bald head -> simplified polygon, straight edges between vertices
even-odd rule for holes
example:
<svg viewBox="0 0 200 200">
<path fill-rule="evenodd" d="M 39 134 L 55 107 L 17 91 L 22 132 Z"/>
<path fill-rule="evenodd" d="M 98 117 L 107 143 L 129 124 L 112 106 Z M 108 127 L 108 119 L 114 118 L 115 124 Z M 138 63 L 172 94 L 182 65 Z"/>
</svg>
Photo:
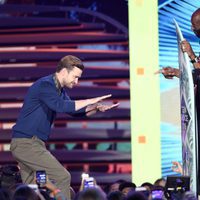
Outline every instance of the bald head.
<svg viewBox="0 0 200 200">
<path fill-rule="evenodd" d="M 200 8 L 199 8 L 192 14 L 191 19 L 192 27 L 193 31 L 196 35 L 196 36 L 200 38 Z"/>
<path fill-rule="evenodd" d="M 200 22 L 200 8 L 199 8 L 192 14 L 191 18 L 192 22 L 194 19 L 196 22 Z"/>
</svg>

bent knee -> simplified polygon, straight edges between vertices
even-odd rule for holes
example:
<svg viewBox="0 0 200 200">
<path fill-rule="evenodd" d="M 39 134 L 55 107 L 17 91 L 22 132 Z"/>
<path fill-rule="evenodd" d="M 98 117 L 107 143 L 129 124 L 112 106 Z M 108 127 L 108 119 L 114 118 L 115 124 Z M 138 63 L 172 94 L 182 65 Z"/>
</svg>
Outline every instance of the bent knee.
<svg viewBox="0 0 200 200">
<path fill-rule="evenodd" d="M 62 173 L 61 175 L 60 173 L 60 179 L 64 180 L 68 182 L 72 181 L 71 180 L 71 175 L 65 168 Z"/>
<path fill-rule="evenodd" d="M 66 177 L 70 182 L 71 180 L 71 175 L 66 169 Z"/>
</svg>

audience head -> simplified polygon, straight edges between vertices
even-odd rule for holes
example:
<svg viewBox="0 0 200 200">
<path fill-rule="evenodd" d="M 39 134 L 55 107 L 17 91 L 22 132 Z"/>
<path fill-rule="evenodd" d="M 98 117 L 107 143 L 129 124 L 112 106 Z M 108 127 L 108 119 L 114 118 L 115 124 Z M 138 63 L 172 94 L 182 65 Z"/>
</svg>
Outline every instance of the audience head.
<svg viewBox="0 0 200 200">
<path fill-rule="evenodd" d="M 124 182 L 127 182 L 124 180 L 120 179 L 108 185 L 107 188 L 105 188 L 106 193 L 109 194 L 110 192 L 119 191 L 119 185 Z"/>
<path fill-rule="evenodd" d="M 191 17 L 192 29 L 195 34 L 199 39 L 200 37 L 200 8 L 198 8 L 192 15 Z"/>
<path fill-rule="evenodd" d="M 131 191 L 135 191 L 136 185 L 134 183 L 130 182 L 124 182 L 120 184 L 119 187 L 119 191 L 121 191 L 125 196 Z"/>
<path fill-rule="evenodd" d="M 151 195 L 151 190 L 149 190 L 145 187 L 143 186 L 139 186 L 141 187 L 136 187 L 135 191 L 142 193 L 145 197 L 149 198 Z"/>
<path fill-rule="evenodd" d="M 123 192 L 118 191 L 114 191 L 110 193 L 109 193 L 107 197 L 107 200 L 124 200 L 125 198 L 125 196 L 121 193 Z"/>
<path fill-rule="evenodd" d="M 2 188 L 9 188 L 18 183 L 22 183 L 20 174 L 19 169 L 16 165 L 5 165 L 0 168 L 0 184 Z"/>
<path fill-rule="evenodd" d="M 106 200 L 106 195 L 101 189 L 93 187 L 94 188 L 87 188 L 81 191 L 76 195 L 75 200 Z"/>
<path fill-rule="evenodd" d="M 141 187 L 145 187 L 148 191 L 151 191 L 153 187 L 153 184 L 152 184 L 148 182 L 144 182 L 141 186 Z"/>
<path fill-rule="evenodd" d="M 136 191 L 131 191 L 127 196 L 126 200 L 148 200 L 148 199 L 142 192 Z"/>
<path fill-rule="evenodd" d="M 18 187 L 17 188 L 13 196 L 13 200 L 21 199 L 25 198 L 27 200 L 40 200 L 40 199 L 36 192 L 31 188 L 26 185 L 21 185 Z"/>
<path fill-rule="evenodd" d="M 154 184 L 156 186 L 160 186 L 165 187 L 166 181 L 164 178 L 159 178 L 161 179 L 157 179 Z"/>
</svg>

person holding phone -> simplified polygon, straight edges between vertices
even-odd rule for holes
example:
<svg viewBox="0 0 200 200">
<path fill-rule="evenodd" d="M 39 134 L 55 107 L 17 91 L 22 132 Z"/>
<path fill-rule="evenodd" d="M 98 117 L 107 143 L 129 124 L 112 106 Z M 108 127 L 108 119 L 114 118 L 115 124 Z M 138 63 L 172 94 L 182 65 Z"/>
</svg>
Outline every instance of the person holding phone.
<svg viewBox="0 0 200 200">
<path fill-rule="evenodd" d="M 39 188 L 43 188 L 47 182 L 47 176 L 45 171 L 43 170 L 39 171 L 36 171 L 36 182 Z"/>
<path fill-rule="evenodd" d="M 70 174 L 57 160 L 46 148 L 45 143 L 49 138 L 51 126 L 56 116 L 56 113 L 64 113 L 76 116 L 84 115 L 89 116 L 99 112 L 104 112 L 110 109 L 117 107 L 119 103 L 111 105 L 107 105 L 100 103 L 105 99 L 111 97 L 111 94 L 83 100 L 71 100 L 67 93 L 66 88 L 72 89 L 73 87 L 77 85 L 84 69 L 84 65 L 80 59 L 71 55 L 69 55 L 62 58 L 58 64 L 55 73 L 39 79 L 30 87 L 25 97 L 22 108 L 16 123 L 13 128 L 12 140 L 10 149 L 14 157 L 17 161 L 19 163 L 22 179 L 25 184 L 33 184 L 35 172 L 38 171 L 45 170 L 50 180 L 54 181 L 56 186 L 60 189 L 68 200 L 70 200 L 70 185 L 71 179 Z"/>
</svg>

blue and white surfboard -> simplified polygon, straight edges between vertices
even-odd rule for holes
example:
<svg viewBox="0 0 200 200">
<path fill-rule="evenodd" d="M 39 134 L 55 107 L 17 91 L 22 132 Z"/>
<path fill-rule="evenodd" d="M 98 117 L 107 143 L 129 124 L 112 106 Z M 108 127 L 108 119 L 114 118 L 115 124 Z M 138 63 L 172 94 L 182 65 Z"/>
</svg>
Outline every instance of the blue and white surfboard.
<svg viewBox="0 0 200 200">
<path fill-rule="evenodd" d="M 184 40 L 182 33 L 176 21 L 174 20 L 177 36 L 178 49 L 179 63 L 179 68 L 181 73 L 180 80 L 180 91 L 181 113 L 181 127 L 182 147 L 182 151 L 183 171 L 183 175 L 191 176 L 190 177 L 190 187 L 192 191 L 196 194 L 197 192 L 197 157 L 198 159 L 197 150 L 197 135 L 195 107 L 194 86 L 193 81 L 190 61 L 188 56 L 186 52 L 184 54 L 182 51 L 180 47 L 180 42 Z"/>
</svg>

